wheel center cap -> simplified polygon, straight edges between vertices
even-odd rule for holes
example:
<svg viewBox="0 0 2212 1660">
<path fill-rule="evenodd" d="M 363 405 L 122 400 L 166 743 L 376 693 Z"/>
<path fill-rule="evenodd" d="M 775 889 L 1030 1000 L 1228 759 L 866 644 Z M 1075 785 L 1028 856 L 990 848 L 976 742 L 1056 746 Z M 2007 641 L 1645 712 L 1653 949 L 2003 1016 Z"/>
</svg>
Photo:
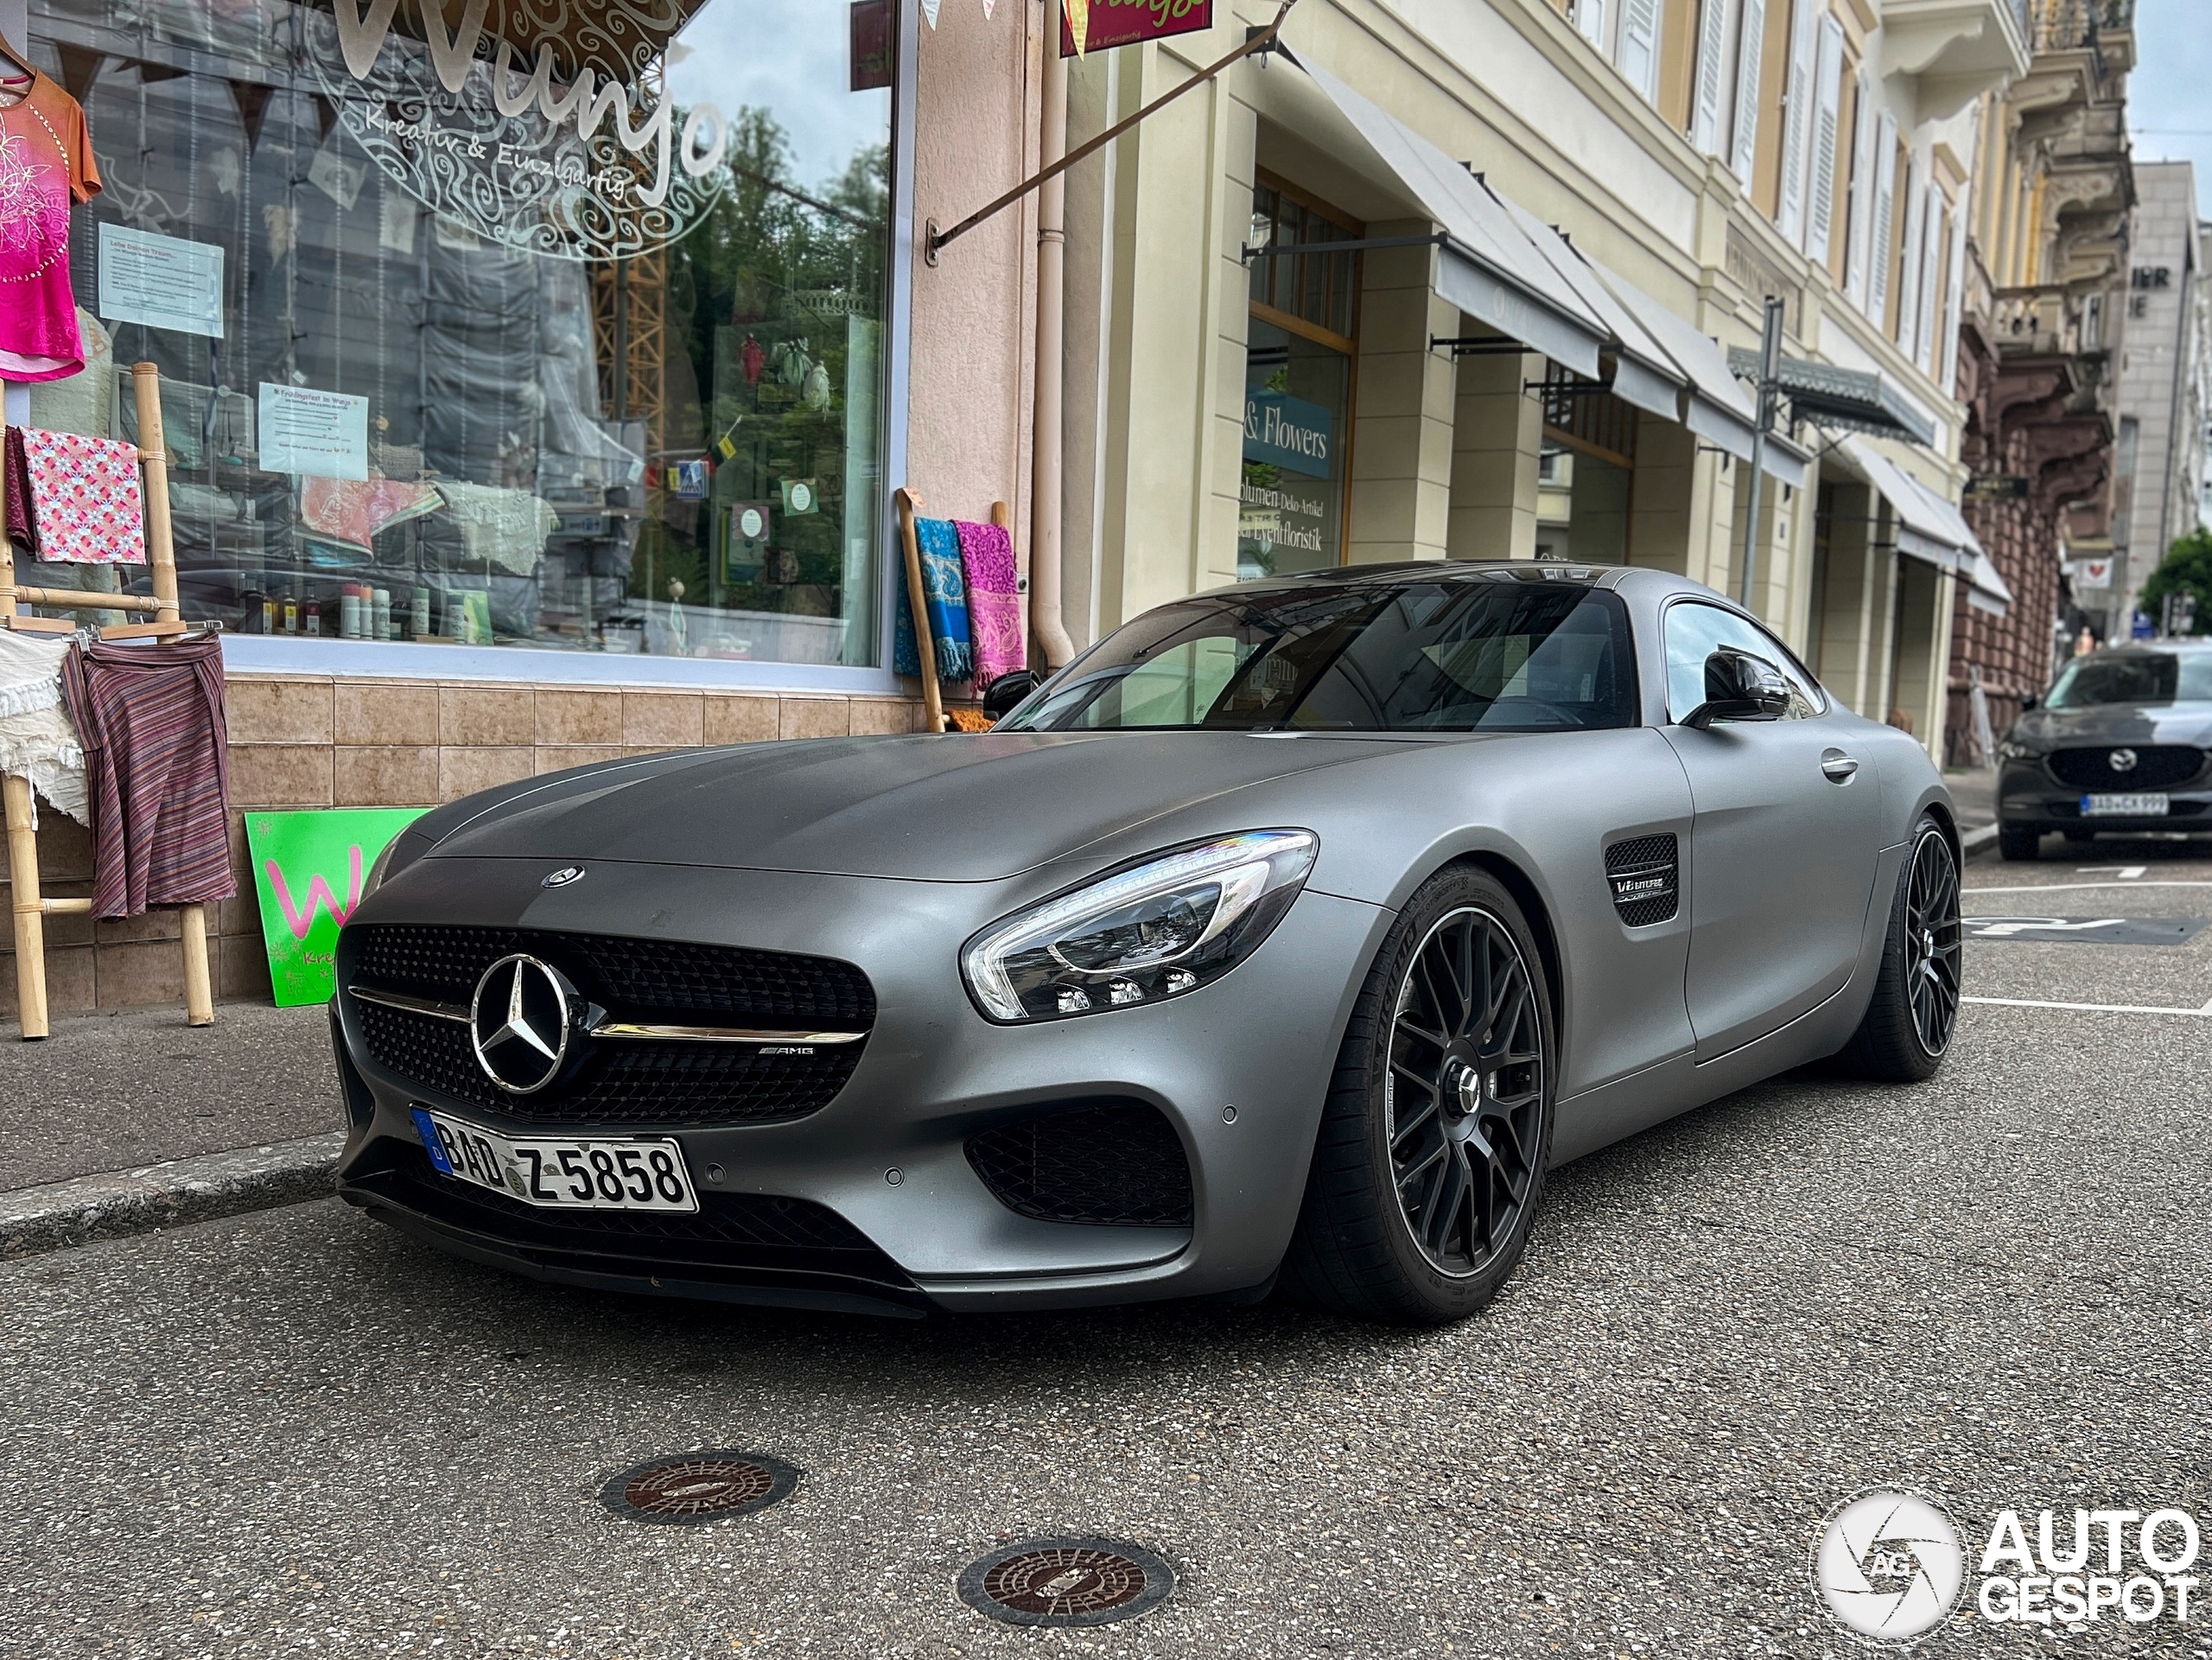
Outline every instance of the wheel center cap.
<svg viewBox="0 0 2212 1660">
<path fill-rule="evenodd" d="M 1444 1072 L 1441 1104 L 1446 1116 L 1456 1129 L 1472 1122 L 1482 1099 L 1482 1073 L 1469 1059 L 1455 1055 L 1447 1060 Z"/>
</svg>

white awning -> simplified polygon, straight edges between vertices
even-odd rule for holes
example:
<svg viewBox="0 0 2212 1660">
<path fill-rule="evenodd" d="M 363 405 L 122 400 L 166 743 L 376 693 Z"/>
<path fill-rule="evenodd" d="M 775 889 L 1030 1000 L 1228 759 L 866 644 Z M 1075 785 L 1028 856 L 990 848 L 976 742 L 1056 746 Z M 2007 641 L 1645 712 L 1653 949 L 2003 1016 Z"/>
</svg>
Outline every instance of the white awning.
<svg viewBox="0 0 2212 1660">
<path fill-rule="evenodd" d="M 1942 569 L 1971 575 L 1976 557 L 1983 555 L 1980 545 L 1955 506 L 1920 484 L 1861 439 L 1846 436 L 1837 445 L 1868 483 L 1890 506 L 1896 518 L 1896 546 L 1899 552 Z"/>
<path fill-rule="evenodd" d="M 1598 378 L 1609 332 L 1605 323 L 1560 280 L 1551 261 L 1532 244 L 1506 207 L 1466 169 L 1433 143 L 1324 70 L 1301 63 L 1315 83 L 1446 236 L 1439 251 L 1435 292 L 1469 316 L 1586 377 Z"/>
<path fill-rule="evenodd" d="M 1971 606 L 2000 617 L 2007 614 L 2013 596 L 1986 553 L 1978 548 L 1973 553 L 1971 566 L 1966 573 L 1969 583 L 1966 596 Z"/>
</svg>

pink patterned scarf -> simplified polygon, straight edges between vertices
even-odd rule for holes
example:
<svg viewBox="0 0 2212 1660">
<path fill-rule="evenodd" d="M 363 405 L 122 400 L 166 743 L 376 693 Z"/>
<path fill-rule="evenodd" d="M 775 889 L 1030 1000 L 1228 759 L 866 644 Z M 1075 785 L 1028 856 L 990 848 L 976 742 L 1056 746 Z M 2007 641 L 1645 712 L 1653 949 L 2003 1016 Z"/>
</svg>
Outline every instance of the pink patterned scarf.
<svg viewBox="0 0 2212 1660">
<path fill-rule="evenodd" d="M 978 694 L 997 677 L 1026 665 L 1026 643 L 1015 563 L 1008 532 L 996 525 L 955 521 L 967 587 L 971 634 L 974 646 L 974 684 Z"/>
<path fill-rule="evenodd" d="M 141 489 L 136 447 L 119 441 L 23 428 L 24 460 L 39 558 L 48 562 L 82 563 L 143 563 L 146 559 Z"/>
</svg>

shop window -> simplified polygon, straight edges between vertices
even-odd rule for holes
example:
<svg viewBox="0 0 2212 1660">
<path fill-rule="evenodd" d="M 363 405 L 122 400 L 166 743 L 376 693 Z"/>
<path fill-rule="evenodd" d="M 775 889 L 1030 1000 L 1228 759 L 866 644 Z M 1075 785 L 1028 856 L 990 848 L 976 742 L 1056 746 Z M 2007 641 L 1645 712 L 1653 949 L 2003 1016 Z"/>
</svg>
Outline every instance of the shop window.
<svg viewBox="0 0 2212 1660">
<path fill-rule="evenodd" d="M 1355 251 L 1256 256 L 1252 261 L 1237 569 L 1240 581 L 1341 564 L 1347 508 L 1359 257 Z M 1264 178 L 1255 188 L 1250 241 L 1259 249 L 1294 249 L 1357 239 L 1363 232 Z"/>
<path fill-rule="evenodd" d="M 84 105 L 105 191 L 74 215 L 70 258 L 81 324 L 112 346 L 90 378 L 143 359 L 160 366 L 183 609 L 240 632 L 857 665 L 876 663 L 890 137 L 889 9 L 866 30 L 846 0 L 608 0 L 583 12 L 493 4 L 510 54 L 488 35 L 433 51 L 418 0 L 343 37 L 330 9 L 276 0 L 32 0 L 29 53 Z M 32 422 L 135 437 L 130 398 L 60 381 L 35 390 Z M 42 566 L 36 582 L 67 586 L 72 572 Z"/>
<path fill-rule="evenodd" d="M 1539 492 L 1536 557 L 1596 563 L 1625 563 L 1630 557 L 1630 526 L 1638 411 L 1595 381 L 1550 364 L 1542 389 L 1542 446 L 1538 466 Z"/>
</svg>

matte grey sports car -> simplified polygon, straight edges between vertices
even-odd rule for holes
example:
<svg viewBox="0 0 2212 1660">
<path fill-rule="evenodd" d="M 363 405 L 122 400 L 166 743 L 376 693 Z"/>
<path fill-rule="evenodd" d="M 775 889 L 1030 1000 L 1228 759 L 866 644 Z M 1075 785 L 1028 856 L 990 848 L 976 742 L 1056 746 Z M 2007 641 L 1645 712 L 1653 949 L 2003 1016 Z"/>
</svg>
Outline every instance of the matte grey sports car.
<svg viewBox="0 0 2212 1660">
<path fill-rule="evenodd" d="M 1478 1309 L 1513 1269 L 1553 1166 L 1763 1078 L 1820 1058 L 1886 1079 L 1929 1076 L 1949 1046 L 1959 994 L 1958 850 L 1950 798 L 1911 739 L 1837 708 L 1778 639 L 1707 588 L 1652 570 L 1503 563 L 1357 569 L 1248 584 L 1146 613 L 1038 688 L 988 733 L 768 743 L 612 762 L 494 790 L 429 814 L 391 846 L 340 941 L 334 1015 L 351 1121 L 340 1191 L 374 1216 L 453 1251 L 548 1281 L 877 1313 L 1020 1308 L 1285 1289 L 1325 1308 L 1391 1320 L 1443 1321 Z"/>
</svg>

